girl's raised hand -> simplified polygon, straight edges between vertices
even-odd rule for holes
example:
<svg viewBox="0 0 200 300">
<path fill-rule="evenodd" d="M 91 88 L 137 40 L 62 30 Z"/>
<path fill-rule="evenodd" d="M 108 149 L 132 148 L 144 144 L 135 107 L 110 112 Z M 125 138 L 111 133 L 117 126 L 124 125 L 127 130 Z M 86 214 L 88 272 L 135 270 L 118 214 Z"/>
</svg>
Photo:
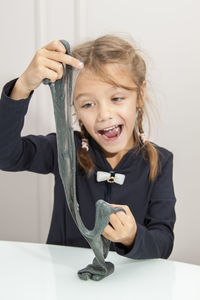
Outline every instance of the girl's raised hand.
<svg viewBox="0 0 200 300">
<path fill-rule="evenodd" d="M 125 213 L 121 211 L 110 215 L 110 224 L 108 224 L 105 228 L 103 233 L 102 234 L 104 237 L 113 242 L 117 242 L 122 244 L 130 248 L 133 244 L 136 236 L 137 229 L 137 225 L 135 219 L 128 206 L 126 205 L 120 205 L 110 204 L 111 206 L 116 207 L 121 207 L 126 211 L 126 215 Z"/>
<path fill-rule="evenodd" d="M 67 64 L 79 69 L 83 68 L 83 63 L 71 56 L 66 54 L 66 50 L 63 44 L 58 40 L 56 40 L 51 42 L 42 48 L 37 51 L 33 58 L 31 62 L 25 71 L 19 78 L 16 83 L 10 96 L 10 97 L 16 100 L 28 97 L 31 91 L 35 90 L 41 83 L 43 79 L 48 78 L 51 82 L 55 82 L 58 78 L 59 80 L 63 75 L 63 68 L 62 63 Z"/>
</svg>

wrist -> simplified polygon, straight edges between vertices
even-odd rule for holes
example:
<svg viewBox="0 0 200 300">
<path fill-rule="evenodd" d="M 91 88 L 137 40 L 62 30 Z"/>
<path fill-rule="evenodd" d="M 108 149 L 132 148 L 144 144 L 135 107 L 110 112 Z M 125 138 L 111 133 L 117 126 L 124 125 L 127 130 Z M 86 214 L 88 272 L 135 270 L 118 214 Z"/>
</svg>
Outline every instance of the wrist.
<svg viewBox="0 0 200 300">
<path fill-rule="evenodd" d="M 136 236 L 137 230 L 137 224 L 136 227 L 132 236 L 128 236 L 130 237 L 128 238 L 125 240 L 124 240 L 122 244 L 128 248 L 132 248 L 134 244 Z"/>
<path fill-rule="evenodd" d="M 25 83 L 23 81 L 22 77 L 19 77 L 14 86 L 13 89 L 10 94 L 10 98 L 12 98 L 14 100 L 19 100 L 28 98 L 31 92 L 31 90 L 30 89 L 26 87 Z"/>
<path fill-rule="evenodd" d="M 134 242 L 135 239 L 130 239 L 132 240 L 127 240 L 122 243 L 122 244 L 128 248 L 131 248 L 133 246 Z"/>
</svg>

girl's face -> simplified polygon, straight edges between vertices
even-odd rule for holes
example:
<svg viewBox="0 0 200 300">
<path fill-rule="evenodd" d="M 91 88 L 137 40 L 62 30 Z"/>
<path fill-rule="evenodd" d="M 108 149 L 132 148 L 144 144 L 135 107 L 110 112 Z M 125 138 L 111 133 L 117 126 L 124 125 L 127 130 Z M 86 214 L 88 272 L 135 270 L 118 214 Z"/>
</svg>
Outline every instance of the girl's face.
<svg viewBox="0 0 200 300">
<path fill-rule="evenodd" d="M 107 64 L 105 67 L 108 74 L 112 76 L 113 80 L 121 85 L 130 87 L 134 90 L 129 90 L 121 87 L 117 87 L 103 81 L 100 78 L 90 71 L 84 69 L 79 74 L 75 85 L 73 98 L 75 110 L 78 118 L 83 124 L 87 131 L 101 147 L 107 156 L 116 154 L 122 156 L 134 146 L 133 133 L 136 117 L 136 108 L 139 104 L 137 101 L 137 95 L 136 86 L 126 69 L 119 68 L 119 66 L 115 64 Z"/>
</svg>

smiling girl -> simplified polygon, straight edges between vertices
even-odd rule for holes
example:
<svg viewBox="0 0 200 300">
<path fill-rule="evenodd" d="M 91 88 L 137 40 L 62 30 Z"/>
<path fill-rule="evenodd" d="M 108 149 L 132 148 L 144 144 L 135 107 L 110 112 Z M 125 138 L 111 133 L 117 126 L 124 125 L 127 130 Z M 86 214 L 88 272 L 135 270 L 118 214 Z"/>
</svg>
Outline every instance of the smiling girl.
<svg viewBox="0 0 200 300">
<path fill-rule="evenodd" d="M 54 204 L 52 219 L 47 243 L 72 246 L 89 247 L 76 227 L 68 209 L 63 188 L 58 169 L 56 138 L 56 134 L 52 133 L 46 136 L 28 136 L 20 137 L 25 115 L 33 92 L 41 83 L 43 79 L 47 78 L 54 82 L 63 76 L 62 63 L 68 64 L 80 70 L 74 86 L 73 99 L 75 111 L 80 127 L 80 131 L 74 131 L 74 135 L 77 152 L 76 181 L 77 185 L 77 199 L 79 203 L 81 216 L 88 229 L 92 229 L 94 225 L 95 211 L 95 204 L 98 199 L 103 199 L 112 205 L 123 207 L 127 214 L 121 211 L 110 216 L 110 222 L 104 229 L 103 236 L 111 241 L 111 249 L 122 255 L 132 258 L 168 258 L 172 250 L 174 237 L 173 230 L 175 219 L 175 198 L 172 179 L 172 166 L 173 156 L 171 152 L 147 140 L 144 135 L 143 128 L 143 117 L 146 111 L 146 66 L 143 59 L 129 42 L 112 35 L 107 35 L 74 47 L 71 57 L 65 53 L 65 48 L 60 41 L 54 41 L 37 51 L 31 63 L 21 76 L 5 85 L 0 103 L 0 132 L 0 169 L 7 171 L 21 171 L 25 170 L 44 174 L 53 173 L 55 177 Z"/>
</svg>

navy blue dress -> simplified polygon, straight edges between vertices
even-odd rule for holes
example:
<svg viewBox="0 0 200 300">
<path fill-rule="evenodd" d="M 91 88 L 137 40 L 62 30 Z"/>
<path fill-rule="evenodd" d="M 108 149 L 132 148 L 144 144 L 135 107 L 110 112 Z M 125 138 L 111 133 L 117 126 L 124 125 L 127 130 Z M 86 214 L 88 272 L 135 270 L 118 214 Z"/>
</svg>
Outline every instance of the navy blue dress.
<svg viewBox="0 0 200 300">
<path fill-rule="evenodd" d="M 175 221 L 175 198 L 172 178 L 173 158 L 173 154 L 169 151 L 156 145 L 159 155 L 160 168 L 157 176 L 151 184 L 148 179 L 149 173 L 149 164 L 144 158 L 142 152 L 138 152 L 136 148 L 129 150 L 116 167 L 113 170 L 105 157 L 98 144 L 91 137 L 89 142 L 90 148 L 90 153 L 95 163 L 95 173 L 89 178 L 77 162 L 77 174 L 76 178 L 77 198 L 80 208 L 80 214 L 85 225 L 88 229 L 92 229 L 94 225 L 95 215 L 95 204 L 97 200 L 103 199 L 111 203 L 117 204 L 128 205 L 136 220 L 138 228 L 134 244 L 130 249 L 119 243 L 111 243 L 111 249 L 124 256 L 135 259 L 156 258 L 168 258 L 172 250 L 174 238 L 173 229 Z M 65 197 L 63 185 L 59 174 L 57 156 L 56 133 L 51 133 L 45 136 L 39 135 L 38 136 L 32 135 L 21 137 L 21 132 L 24 122 L 24 118 L 27 112 L 32 93 L 29 98 L 16 101 L 8 97 L 14 85 L 16 80 L 13 80 L 5 85 L 3 89 L 0 104 L 0 169 L 7 171 L 29 171 L 44 174 L 52 173 L 55 177 L 54 196 L 54 203 L 51 224 L 47 240 L 48 244 L 67 245 L 85 247 L 90 247 L 80 233 L 70 214 Z M 101 182 L 97 182 L 96 177 L 96 171 L 114 172 L 124 174 L 126 178 L 122 186 L 116 183 Z M 80 147 L 81 141 L 80 133 L 76 130 L 74 133 L 76 148 Z"/>
</svg>

